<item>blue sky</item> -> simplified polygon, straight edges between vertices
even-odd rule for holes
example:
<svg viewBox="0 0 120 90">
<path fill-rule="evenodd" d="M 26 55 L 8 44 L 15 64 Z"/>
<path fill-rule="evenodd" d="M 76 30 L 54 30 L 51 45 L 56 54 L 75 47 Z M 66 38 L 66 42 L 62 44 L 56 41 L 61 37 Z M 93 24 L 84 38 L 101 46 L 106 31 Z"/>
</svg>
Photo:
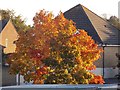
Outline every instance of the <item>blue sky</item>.
<svg viewBox="0 0 120 90">
<path fill-rule="evenodd" d="M 106 13 L 108 17 L 112 15 L 118 16 L 118 3 L 120 0 L 0 0 L 0 9 L 10 9 L 10 10 L 12 9 L 16 12 L 16 16 L 17 15 L 21 14 L 23 18 L 26 18 L 26 23 L 28 24 L 32 24 L 32 18 L 36 15 L 34 14 L 40 10 L 45 9 L 47 11 L 51 11 L 53 12 L 55 16 L 59 13 L 60 9 L 63 13 L 64 12 L 77 5 L 77 4 L 81 4 L 83 5 L 94 12 L 100 16 L 102 16 L 102 14 Z"/>
</svg>

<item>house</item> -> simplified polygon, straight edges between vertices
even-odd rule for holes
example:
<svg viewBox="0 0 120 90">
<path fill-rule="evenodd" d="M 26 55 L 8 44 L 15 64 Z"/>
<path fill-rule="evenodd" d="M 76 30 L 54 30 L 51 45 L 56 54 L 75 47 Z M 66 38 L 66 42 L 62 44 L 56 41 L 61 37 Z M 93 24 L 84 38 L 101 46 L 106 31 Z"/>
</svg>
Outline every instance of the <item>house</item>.
<svg viewBox="0 0 120 90">
<path fill-rule="evenodd" d="M 119 53 L 120 47 L 120 30 L 119 30 L 113 26 L 107 21 L 102 18 L 87 8 L 80 4 L 78 4 L 78 5 L 70 9 L 64 13 L 65 18 L 73 20 L 76 24 L 75 24 L 78 30 L 79 29 L 83 29 L 87 31 L 88 32 L 88 36 L 89 34 L 101 48 L 102 47 L 104 51 L 101 55 L 101 56 L 100 60 L 96 61 L 95 64 L 97 67 L 98 68 L 94 71 L 96 74 L 100 74 L 103 75 L 104 78 L 113 78 L 118 72 L 118 68 L 116 67 L 118 62 L 118 58 L 116 57 L 116 53 Z"/>
<path fill-rule="evenodd" d="M 0 51 L 1 49 L 0 56 L 0 74 L 2 78 L 2 80 L 0 77 L 0 84 L 1 82 L 2 86 L 11 85 L 16 85 L 16 77 L 15 75 L 11 75 L 8 73 L 9 67 L 4 64 L 4 58 L 5 54 L 14 53 L 15 51 L 16 45 L 14 44 L 14 40 L 15 42 L 18 38 L 18 34 L 14 26 L 11 21 L 12 20 L 0 20 Z"/>
</svg>

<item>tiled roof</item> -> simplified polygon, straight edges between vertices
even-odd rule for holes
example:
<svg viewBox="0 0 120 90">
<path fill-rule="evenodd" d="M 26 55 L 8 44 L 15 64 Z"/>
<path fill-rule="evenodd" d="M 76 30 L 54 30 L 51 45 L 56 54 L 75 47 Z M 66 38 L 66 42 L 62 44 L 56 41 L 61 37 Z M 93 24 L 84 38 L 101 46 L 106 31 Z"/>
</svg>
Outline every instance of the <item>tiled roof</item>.
<svg viewBox="0 0 120 90">
<path fill-rule="evenodd" d="M 5 19 L 1 20 L 0 21 L 0 34 L 1 32 L 4 28 L 9 20 Z"/>
<path fill-rule="evenodd" d="M 119 30 L 113 26 L 107 21 L 106 21 L 99 16 L 94 13 L 82 5 L 80 4 L 76 6 L 65 12 L 64 15 L 67 19 L 69 19 L 73 20 L 76 24 L 77 29 L 83 29 L 87 31 L 90 36 L 92 36 L 93 39 L 99 44 L 103 44 L 116 45 L 120 45 L 119 39 L 120 37 L 118 34 L 120 33 L 120 30 Z"/>
</svg>

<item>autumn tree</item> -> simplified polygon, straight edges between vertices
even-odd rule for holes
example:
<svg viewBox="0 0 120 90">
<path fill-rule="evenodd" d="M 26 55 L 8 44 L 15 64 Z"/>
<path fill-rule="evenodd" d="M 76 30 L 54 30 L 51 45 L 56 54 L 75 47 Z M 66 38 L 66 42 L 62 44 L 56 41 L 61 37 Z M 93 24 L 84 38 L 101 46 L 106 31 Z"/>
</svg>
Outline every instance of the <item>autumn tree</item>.
<svg viewBox="0 0 120 90">
<path fill-rule="evenodd" d="M 86 35 L 88 33 L 83 30 L 77 30 L 74 22 L 70 20 L 70 21 L 66 19 L 62 13 L 61 13 L 56 17 L 54 18 L 52 13 L 47 12 L 43 10 L 42 10 L 33 18 L 34 24 L 34 29 L 30 30 L 27 33 L 21 32 L 18 40 L 16 43 L 17 47 L 15 53 L 10 55 L 8 61 L 8 62 L 10 66 L 10 73 L 15 74 L 19 74 L 25 77 L 24 78 L 25 82 L 29 82 L 31 81 L 35 84 L 43 84 L 41 83 L 50 84 L 103 84 L 104 82 L 101 76 L 93 74 L 93 73 L 89 71 L 92 70 L 96 68 L 96 66 L 92 63 L 95 62 L 99 58 L 102 51 L 90 36 Z"/>
<path fill-rule="evenodd" d="M 6 9 L 8 10 L 6 10 L 0 9 L 0 14 L 3 20 L 4 19 L 8 19 L 6 20 L 10 19 L 15 27 L 17 31 L 22 31 L 20 30 L 25 31 L 26 31 L 30 29 L 32 27 L 30 25 L 26 25 L 26 22 L 24 18 L 23 20 L 21 15 L 15 15 L 15 11 L 13 10 Z"/>
</svg>

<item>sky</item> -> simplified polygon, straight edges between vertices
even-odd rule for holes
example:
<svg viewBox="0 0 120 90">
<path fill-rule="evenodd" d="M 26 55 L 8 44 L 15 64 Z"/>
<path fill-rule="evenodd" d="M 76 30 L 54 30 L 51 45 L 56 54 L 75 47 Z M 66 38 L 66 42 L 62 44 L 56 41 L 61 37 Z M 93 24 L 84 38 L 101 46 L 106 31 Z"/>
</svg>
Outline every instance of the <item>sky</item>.
<svg viewBox="0 0 120 90">
<path fill-rule="evenodd" d="M 21 15 L 23 19 L 24 17 L 26 21 L 26 24 L 31 24 L 31 25 L 33 24 L 32 20 L 35 15 L 35 13 L 41 11 L 39 10 L 45 9 L 47 11 L 52 11 L 55 16 L 58 15 L 59 11 L 60 11 L 64 12 L 77 5 L 80 4 L 84 5 L 86 7 L 95 13 L 100 16 L 103 16 L 103 14 L 107 14 L 107 18 L 111 17 L 109 16 L 114 16 L 114 15 L 118 17 L 118 3 L 120 0 L 0 0 L 0 9 L 7 9 L 14 10 L 16 13 L 16 15 Z"/>
</svg>

